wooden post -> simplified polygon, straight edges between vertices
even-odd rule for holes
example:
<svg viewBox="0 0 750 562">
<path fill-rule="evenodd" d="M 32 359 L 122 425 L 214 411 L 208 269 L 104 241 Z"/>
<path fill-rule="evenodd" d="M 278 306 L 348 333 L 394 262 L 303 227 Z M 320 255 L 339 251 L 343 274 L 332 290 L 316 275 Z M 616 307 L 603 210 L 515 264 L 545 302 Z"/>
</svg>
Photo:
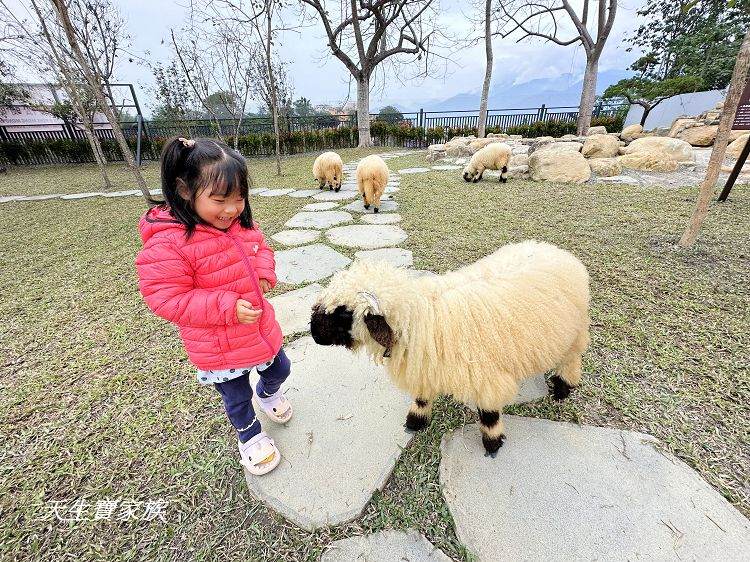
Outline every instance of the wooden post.
<svg viewBox="0 0 750 562">
<path fill-rule="evenodd" d="M 732 129 L 735 130 L 746 130 L 750 131 L 750 77 L 749 77 L 738 105 Z M 749 138 L 740 154 L 720 196 L 717 201 L 722 202 L 726 200 L 737 178 L 747 159 L 750 152 L 750 140 Z"/>
<path fill-rule="evenodd" d="M 750 67 L 750 30 L 748 30 L 739 51 L 728 92 L 724 105 L 716 137 L 710 159 L 705 179 L 701 184 L 698 199 L 692 215 L 681 238 L 678 243 L 680 247 L 686 248 L 691 246 L 696 240 L 702 224 L 708 212 L 709 203 L 712 198 L 728 142 L 729 133 L 732 126 L 739 101 L 744 89 Z"/>
</svg>

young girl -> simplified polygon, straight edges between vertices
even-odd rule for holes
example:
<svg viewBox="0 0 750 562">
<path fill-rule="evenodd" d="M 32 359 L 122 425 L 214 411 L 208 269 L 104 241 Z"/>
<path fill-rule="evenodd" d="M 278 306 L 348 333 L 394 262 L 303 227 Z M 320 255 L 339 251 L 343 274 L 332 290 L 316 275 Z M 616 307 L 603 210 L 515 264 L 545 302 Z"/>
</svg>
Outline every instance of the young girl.
<svg viewBox="0 0 750 562">
<path fill-rule="evenodd" d="M 213 384 L 221 395 L 228 418 L 237 431 L 241 463 L 253 475 L 267 474 L 279 464 L 280 454 L 273 440 L 263 431 L 253 408 L 249 375 L 254 367 L 261 377 L 256 389 L 257 406 L 272 420 L 284 424 L 291 418 L 292 410 L 280 388 L 290 373 L 290 364 L 282 348 L 282 334 L 271 305 L 264 296 L 276 283 L 274 255 L 257 224 L 253 222 L 248 199 L 248 174 L 245 159 L 225 144 L 216 140 L 174 138 L 165 145 L 161 160 L 163 201 L 149 210 L 141 219 L 139 227 L 144 246 L 136 260 L 140 290 L 149 308 L 156 314 L 177 325 L 190 360 L 197 368 L 197 380 L 203 384 Z"/>
</svg>

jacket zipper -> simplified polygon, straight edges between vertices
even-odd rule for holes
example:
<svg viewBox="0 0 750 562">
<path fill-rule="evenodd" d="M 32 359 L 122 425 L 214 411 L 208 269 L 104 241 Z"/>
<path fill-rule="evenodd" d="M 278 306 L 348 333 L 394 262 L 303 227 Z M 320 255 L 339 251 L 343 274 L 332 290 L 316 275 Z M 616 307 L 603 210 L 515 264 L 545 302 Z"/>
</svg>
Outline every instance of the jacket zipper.
<svg viewBox="0 0 750 562">
<path fill-rule="evenodd" d="M 226 235 L 230 237 L 240 253 L 244 262 L 250 278 L 257 292 L 261 298 L 261 307 L 263 311 L 263 293 L 256 279 L 252 268 L 241 244 L 235 237 L 227 232 Z M 270 351 L 273 353 L 273 348 L 265 337 L 262 332 L 261 326 L 259 324 L 259 335 Z M 260 317 L 257 322 L 261 322 Z"/>
</svg>

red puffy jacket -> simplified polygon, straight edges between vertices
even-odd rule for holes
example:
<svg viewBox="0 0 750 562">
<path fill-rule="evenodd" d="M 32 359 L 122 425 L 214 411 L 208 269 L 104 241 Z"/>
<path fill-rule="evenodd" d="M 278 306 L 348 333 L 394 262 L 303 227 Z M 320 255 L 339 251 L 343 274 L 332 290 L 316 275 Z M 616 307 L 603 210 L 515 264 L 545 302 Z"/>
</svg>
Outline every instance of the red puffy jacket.
<svg viewBox="0 0 750 562">
<path fill-rule="evenodd" d="M 140 290 L 149 308 L 159 316 L 177 325 L 190 360 L 199 368 L 205 370 L 234 368 L 260 364 L 273 358 L 281 348 L 283 336 L 272 306 L 263 296 L 258 279 L 267 279 L 273 287 L 276 283 L 274 254 L 257 225 L 252 229 L 243 228 L 237 219 L 226 232 L 207 225 L 197 225 L 190 239 L 185 238 L 186 229 L 163 208 L 154 207 L 140 219 L 139 228 L 144 246 L 136 258 Z M 251 324 L 239 324 L 236 315 L 236 301 L 241 298 L 248 301 L 257 309 L 263 308 L 259 320 Z"/>
</svg>

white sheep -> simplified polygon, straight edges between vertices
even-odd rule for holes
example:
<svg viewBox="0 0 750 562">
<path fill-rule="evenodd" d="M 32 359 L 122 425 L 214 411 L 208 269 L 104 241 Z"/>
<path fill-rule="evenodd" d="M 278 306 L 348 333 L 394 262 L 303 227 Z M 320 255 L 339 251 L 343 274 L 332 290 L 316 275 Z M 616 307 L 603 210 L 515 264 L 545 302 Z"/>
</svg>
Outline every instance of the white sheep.
<svg viewBox="0 0 750 562">
<path fill-rule="evenodd" d="M 382 262 L 357 261 L 347 270 L 337 273 L 320 295 L 311 317 L 311 335 L 321 345 L 342 345 L 354 351 L 363 348 L 379 364 L 384 364 L 393 382 L 414 397 L 405 425 L 412 430 L 423 429 L 429 422 L 433 400 L 440 395 L 450 395 L 464 403 L 474 403 L 478 407 L 484 447 L 489 455 L 494 456 L 505 438 L 499 413 L 516 395 L 521 381 L 536 374 L 557 370 L 551 379 L 555 399 L 564 399 L 581 380 L 581 358 L 589 343 L 589 278 L 585 266 L 569 252 L 548 243 L 526 241 L 503 246 L 494 253 L 472 264 L 440 276 L 415 277 L 413 273 Z"/>
<path fill-rule="evenodd" d="M 321 190 L 327 185 L 336 192 L 340 190 L 343 178 L 343 162 L 340 156 L 336 152 L 328 151 L 318 156 L 315 160 L 313 166 L 313 173 L 314 177 L 318 182 Z"/>
<path fill-rule="evenodd" d="M 380 201 L 387 185 L 389 174 L 389 168 L 383 159 L 377 155 L 371 155 L 362 159 L 358 165 L 356 171 L 357 183 L 359 192 L 362 196 L 365 209 L 369 209 L 370 205 L 373 205 L 375 214 L 379 211 Z"/>
<path fill-rule="evenodd" d="M 479 150 L 473 155 L 463 171 L 463 177 L 465 181 L 475 183 L 482 179 L 485 169 L 497 170 L 501 170 L 500 181 L 504 183 L 507 181 L 507 172 L 512 153 L 511 147 L 506 144 L 497 142 L 489 144 Z"/>
</svg>

